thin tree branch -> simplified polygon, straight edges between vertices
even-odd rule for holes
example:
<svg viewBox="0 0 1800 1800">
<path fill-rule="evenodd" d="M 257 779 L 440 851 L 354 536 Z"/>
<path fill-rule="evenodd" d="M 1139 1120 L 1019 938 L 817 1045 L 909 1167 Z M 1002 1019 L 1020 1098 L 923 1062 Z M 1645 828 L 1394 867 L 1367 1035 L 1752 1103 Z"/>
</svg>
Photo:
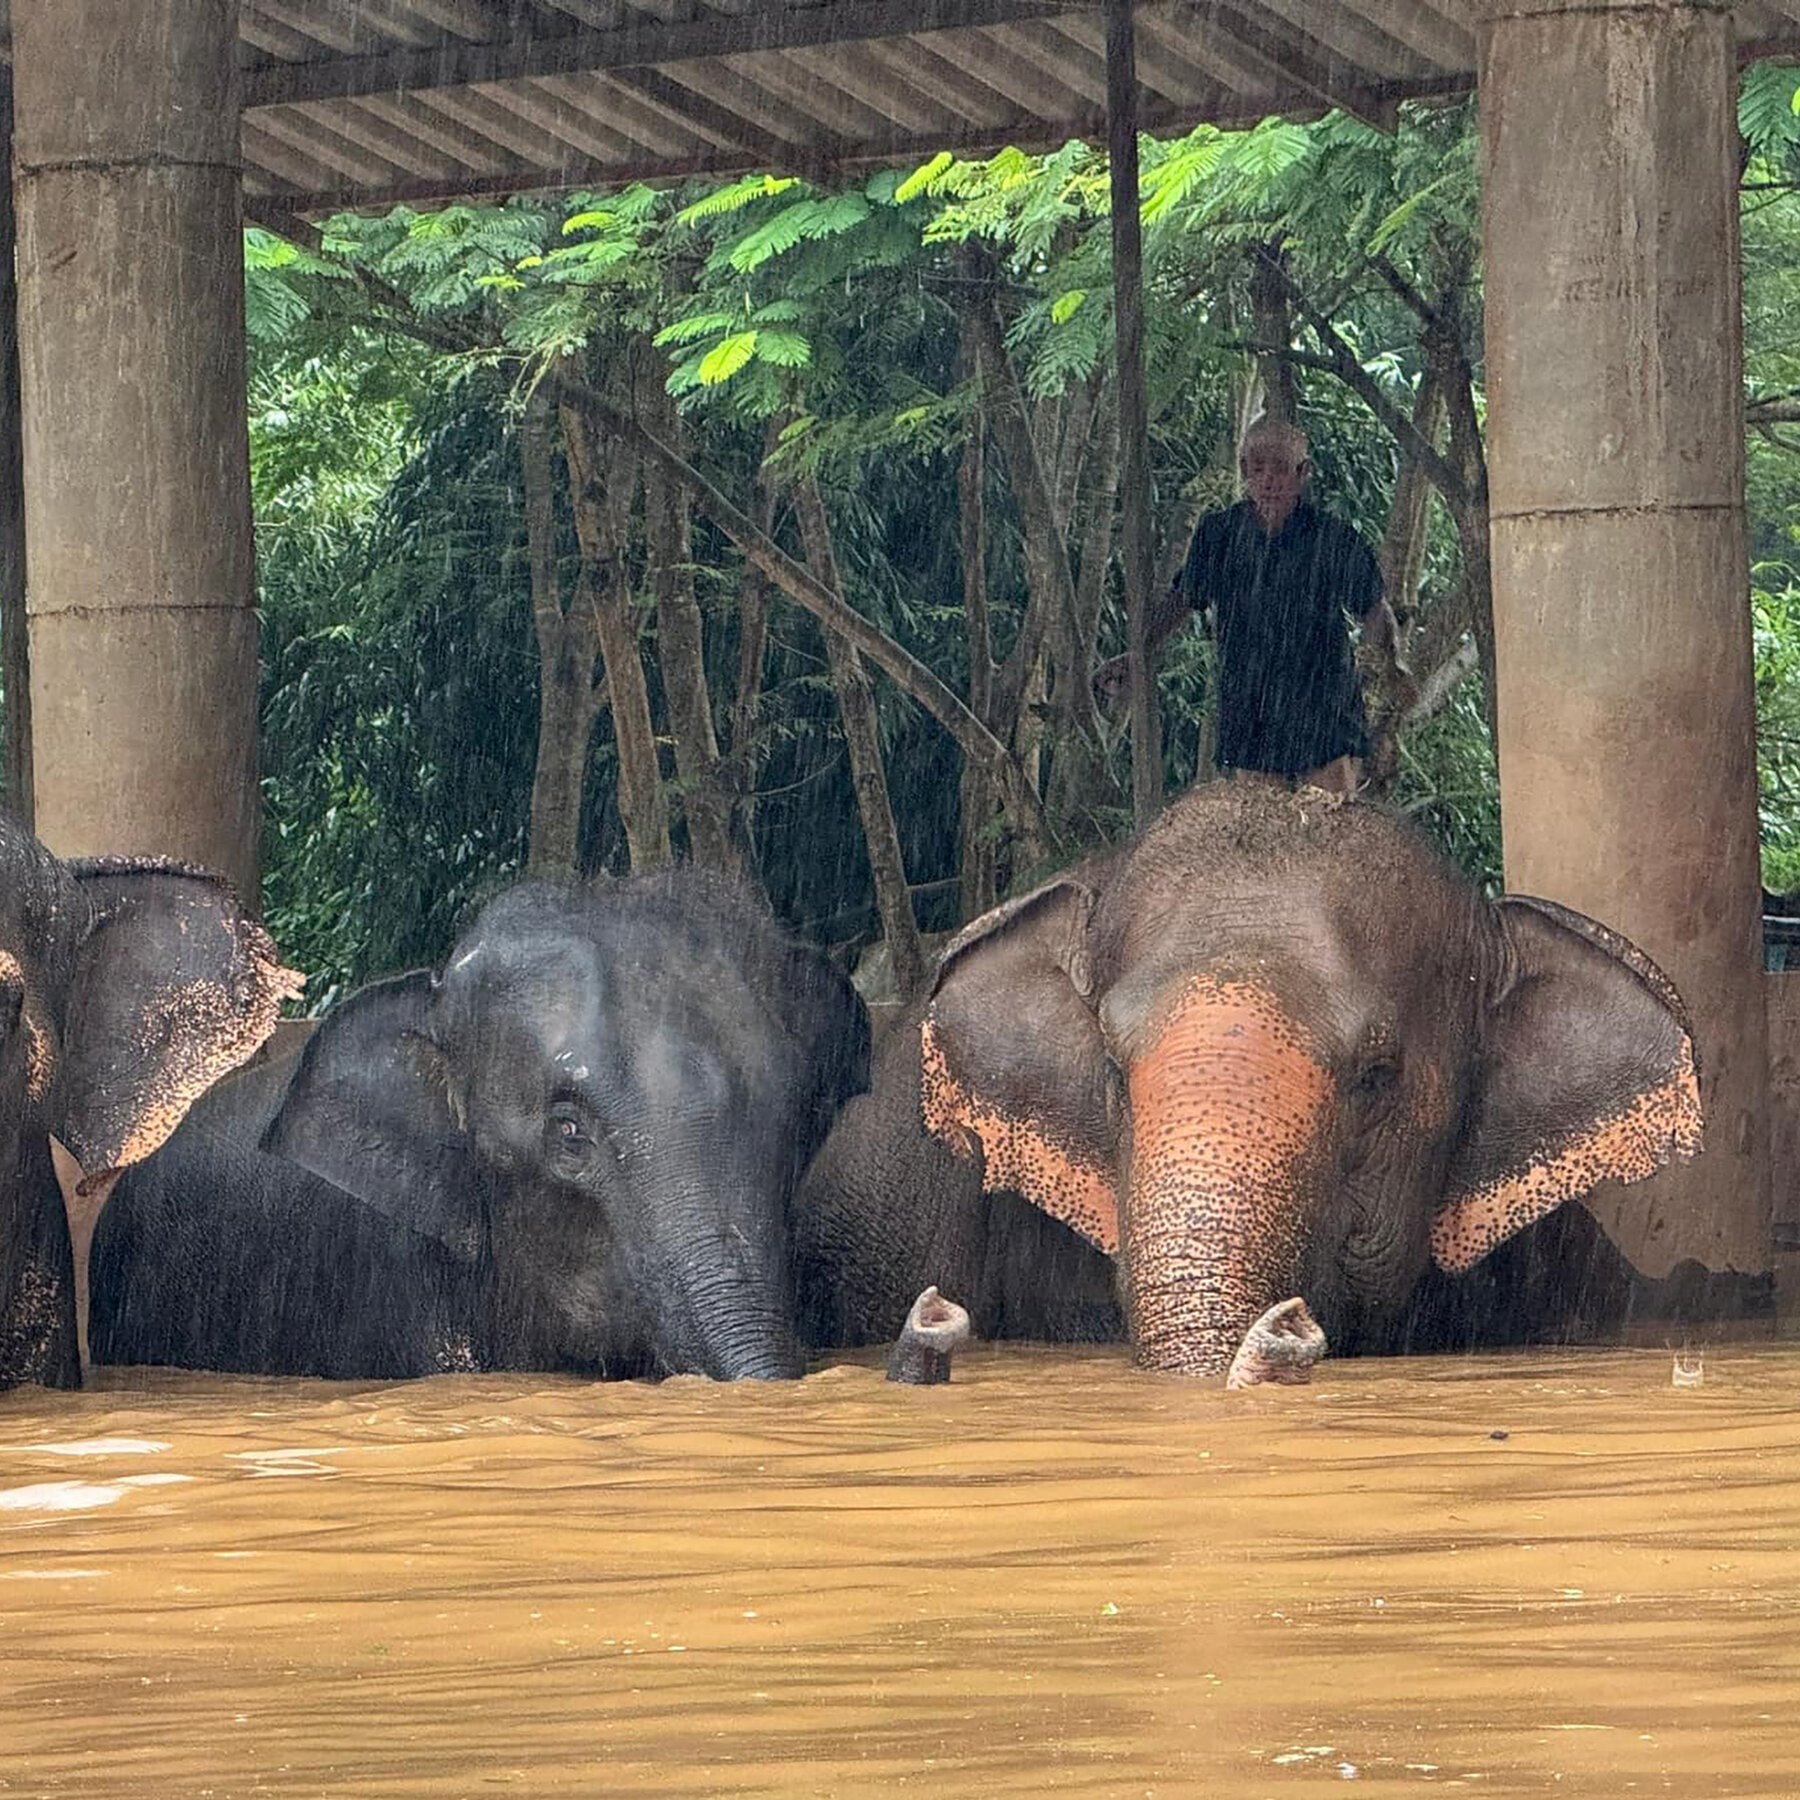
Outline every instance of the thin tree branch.
<svg viewBox="0 0 1800 1800">
<path fill-rule="evenodd" d="M 991 772 L 1017 817 L 1031 820 L 1049 841 L 1055 841 L 1039 799 L 1002 743 L 930 669 L 853 608 L 801 564 L 794 561 L 709 481 L 638 421 L 579 378 L 553 366 L 543 377 L 562 401 L 580 408 L 594 424 L 630 442 L 666 478 L 680 483 L 721 530 L 799 604 L 838 631 L 887 674 L 955 739 L 966 754 Z"/>
</svg>

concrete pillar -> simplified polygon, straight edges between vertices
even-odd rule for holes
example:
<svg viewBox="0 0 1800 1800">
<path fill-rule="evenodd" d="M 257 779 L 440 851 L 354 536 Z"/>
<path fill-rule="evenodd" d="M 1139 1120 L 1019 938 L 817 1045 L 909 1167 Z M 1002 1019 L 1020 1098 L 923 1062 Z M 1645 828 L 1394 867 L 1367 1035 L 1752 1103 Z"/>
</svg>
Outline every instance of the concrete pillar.
<svg viewBox="0 0 1800 1800">
<path fill-rule="evenodd" d="M 17 329 L 16 228 L 11 179 L 12 97 L 10 75 L 0 85 L 0 686 L 4 691 L 5 719 L 0 764 L 0 803 L 29 830 L 33 823 L 29 674 L 25 604 L 25 561 Z"/>
<path fill-rule="evenodd" d="M 1762 992 L 1752 657 L 1745 535 L 1734 41 L 1729 13 L 1692 0 L 1489 0 L 1480 35 L 1489 461 L 1506 884 L 1572 905 L 1628 933 L 1676 980 L 1695 1018 L 1707 1119 L 1704 1155 L 1641 1186 L 1596 1194 L 1592 1209 L 1641 1271 L 1658 1276 L 1689 1255 L 1714 1268 L 1770 1268 L 1766 1037 Z"/>
<path fill-rule="evenodd" d="M 59 854 L 158 853 L 214 864 L 236 877 L 253 903 L 257 889 L 256 640 L 245 404 L 236 0 L 15 0 L 11 8 L 20 279 L 20 332 L 37 833 Z"/>
</svg>

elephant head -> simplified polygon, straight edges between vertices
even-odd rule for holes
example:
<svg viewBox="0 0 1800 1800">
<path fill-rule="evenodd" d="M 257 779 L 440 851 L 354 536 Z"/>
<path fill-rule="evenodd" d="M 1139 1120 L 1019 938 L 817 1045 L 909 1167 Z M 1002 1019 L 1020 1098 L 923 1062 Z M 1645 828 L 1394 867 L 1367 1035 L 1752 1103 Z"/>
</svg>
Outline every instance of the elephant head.
<svg viewBox="0 0 1800 1800">
<path fill-rule="evenodd" d="M 1629 1183 L 1700 1147 L 1700 1116 L 1693 1045 L 1678 995 L 1649 959 L 1612 931 L 1564 908 L 1519 896 L 1488 902 L 1397 819 L 1373 806 L 1242 782 L 1195 790 L 1121 853 L 1072 870 L 977 920 L 946 948 L 920 1027 L 921 1109 L 926 1128 L 960 1154 L 984 1160 L 983 1188 L 1018 1191 L 1116 1258 L 1137 1358 L 1154 1369 L 1220 1373 L 1249 1325 L 1270 1303 L 1301 1294 L 1335 1340 L 1399 1307 L 1429 1264 L 1459 1272 L 1525 1225 L 1607 1179 Z"/>
<path fill-rule="evenodd" d="M 272 1030 L 282 999 L 298 991 L 302 977 L 281 967 L 268 936 L 246 913 L 228 883 L 210 871 L 156 860 L 119 859 L 61 862 L 14 822 L 0 821 L 0 1206 L 0 1383 L 50 1372 L 63 1340 L 85 1360 L 87 1253 L 95 1221 L 118 1170 L 158 1148 L 206 1086 L 254 1054 Z M 45 1217 L 45 1197 L 53 1193 L 51 1137 L 74 1159 L 60 1164 L 66 1221 Z"/>
<path fill-rule="evenodd" d="M 263 1145 L 466 1256 L 478 1240 L 493 1261 L 496 1359 L 525 1367 L 570 1367 L 610 1375 L 698 1372 L 721 1378 L 794 1376 L 802 1372 L 789 1287 L 787 1203 L 799 1166 L 835 1111 L 838 1076 L 826 1049 L 857 1005 L 847 983 L 819 959 L 788 945 L 743 890 L 687 872 L 580 888 L 528 883 L 489 903 L 437 972 L 366 990 L 328 1018 L 310 1043 Z"/>
</svg>

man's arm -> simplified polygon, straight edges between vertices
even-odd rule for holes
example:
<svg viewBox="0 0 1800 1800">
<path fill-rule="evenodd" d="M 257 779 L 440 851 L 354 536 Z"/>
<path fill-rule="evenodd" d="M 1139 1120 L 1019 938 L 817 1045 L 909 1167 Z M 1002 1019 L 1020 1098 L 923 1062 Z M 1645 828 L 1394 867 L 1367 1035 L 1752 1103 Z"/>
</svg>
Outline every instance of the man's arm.
<svg viewBox="0 0 1800 1800">
<path fill-rule="evenodd" d="M 1417 683 L 1402 653 L 1396 617 L 1384 594 L 1378 593 L 1360 619 L 1363 642 L 1373 648 L 1384 664 L 1387 674 L 1386 685 L 1397 715 L 1406 713 L 1419 697 Z"/>
<path fill-rule="evenodd" d="M 1152 599 L 1146 616 L 1146 646 L 1152 669 L 1159 664 L 1161 651 L 1184 623 L 1191 610 L 1179 577 L 1163 594 Z M 1110 710 L 1124 693 L 1129 681 L 1129 652 L 1110 659 L 1096 669 L 1093 680 L 1096 697 L 1104 709 Z"/>
<path fill-rule="evenodd" d="M 1408 673 L 1401 650 L 1396 617 L 1384 594 L 1378 594 L 1363 615 L 1360 622 L 1363 640 L 1381 653 L 1390 666 L 1403 673 Z"/>
<path fill-rule="evenodd" d="M 1191 608 L 1179 576 L 1160 597 L 1153 597 L 1147 609 L 1146 624 L 1146 645 L 1154 661 L 1168 641 L 1186 621 Z"/>
</svg>

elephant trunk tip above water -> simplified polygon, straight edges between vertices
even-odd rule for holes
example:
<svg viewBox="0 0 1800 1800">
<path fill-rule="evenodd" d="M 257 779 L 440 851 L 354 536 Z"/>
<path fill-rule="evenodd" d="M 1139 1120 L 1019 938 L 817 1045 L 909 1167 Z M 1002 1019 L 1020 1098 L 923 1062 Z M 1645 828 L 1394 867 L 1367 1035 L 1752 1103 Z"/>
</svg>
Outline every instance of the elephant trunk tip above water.
<svg viewBox="0 0 1800 1800">
<path fill-rule="evenodd" d="M 912 1305 L 887 1363 L 886 1380 L 903 1385 L 938 1385 L 949 1382 L 954 1352 L 969 1340 L 971 1328 L 967 1310 L 942 1296 L 934 1285 L 924 1288 Z"/>
<path fill-rule="evenodd" d="M 1385 1341 L 1433 1266 L 1453 1275 L 1601 1181 L 1633 1182 L 1700 1147 L 1700 1104 L 1692 1038 L 1679 997 L 1650 959 L 1615 932 L 1569 909 L 1521 895 L 1488 900 L 1409 825 L 1379 806 L 1223 781 L 1191 790 L 1137 838 L 989 911 L 947 944 L 930 989 L 884 1038 L 869 1094 L 846 1108 L 807 1180 L 798 1206 L 804 1311 L 821 1341 L 881 1342 L 927 1277 L 964 1298 L 982 1337 L 1098 1337 L 1127 1331 L 1144 1366 L 1222 1377 L 1255 1320 L 1284 1297 L 1299 1297 L 1339 1352 Z"/>
</svg>

